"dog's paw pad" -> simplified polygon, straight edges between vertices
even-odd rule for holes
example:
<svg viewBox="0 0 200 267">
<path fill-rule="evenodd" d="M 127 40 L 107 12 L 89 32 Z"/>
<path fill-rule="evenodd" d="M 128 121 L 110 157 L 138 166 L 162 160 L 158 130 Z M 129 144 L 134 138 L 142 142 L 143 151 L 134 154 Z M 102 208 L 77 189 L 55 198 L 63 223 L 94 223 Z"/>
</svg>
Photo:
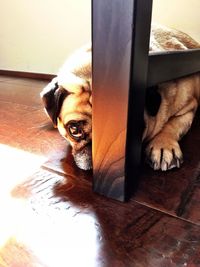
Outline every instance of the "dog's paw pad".
<svg viewBox="0 0 200 267">
<path fill-rule="evenodd" d="M 146 160 L 149 165 L 155 170 L 160 170 L 164 171 L 169 170 L 173 168 L 180 168 L 181 165 L 183 161 L 183 156 L 179 145 L 177 141 L 169 139 L 164 138 L 164 139 L 155 137 L 148 145 L 146 148 Z"/>
</svg>

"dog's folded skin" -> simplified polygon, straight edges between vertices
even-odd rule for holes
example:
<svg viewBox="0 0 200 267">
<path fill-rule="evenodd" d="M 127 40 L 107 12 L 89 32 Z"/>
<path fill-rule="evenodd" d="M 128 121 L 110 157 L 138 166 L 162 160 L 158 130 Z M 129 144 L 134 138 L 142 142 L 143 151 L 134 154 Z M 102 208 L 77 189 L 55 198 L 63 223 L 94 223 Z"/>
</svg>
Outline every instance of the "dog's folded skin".
<svg viewBox="0 0 200 267">
<path fill-rule="evenodd" d="M 66 62 L 59 72 L 56 78 L 53 79 L 52 82 L 47 85 L 40 94 L 44 104 L 46 112 L 51 119 L 55 127 L 57 127 L 61 135 L 71 144 L 73 156 L 78 167 L 82 169 L 87 170 L 92 168 L 91 144 L 92 134 L 92 112 L 91 79 L 91 45 L 87 45 L 73 54 Z"/>
<path fill-rule="evenodd" d="M 147 161 L 154 170 L 168 170 L 180 166 L 183 161 L 183 156 L 178 142 L 187 132 L 190 128 L 196 111 L 200 101 L 200 72 L 183 78 L 160 84 L 156 87 L 147 89 L 146 107 L 144 114 L 145 128 L 143 134 L 143 140 L 146 144 L 145 150 Z M 55 127 L 57 127 L 61 135 L 68 140 L 72 147 L 72 152 L 76 163 L 79 168 L 86 170 L 92 168 L 91 146 L 92 136 L 92 98 L 91 94 L 92 90 L 91 84 L 92 80 L 91 73 L 91 46 L 89 45 L 76 52 L 68 59 L 55 78 L 45 87 L 41 93 L 46 112 L 51 119 Z M 161 26 L 153 24 L 151 33 L 150 46 L 150 51 L 181 50 L 196 48 L 200 48 L 200 45 L 187 34 Z"/>
</svg>

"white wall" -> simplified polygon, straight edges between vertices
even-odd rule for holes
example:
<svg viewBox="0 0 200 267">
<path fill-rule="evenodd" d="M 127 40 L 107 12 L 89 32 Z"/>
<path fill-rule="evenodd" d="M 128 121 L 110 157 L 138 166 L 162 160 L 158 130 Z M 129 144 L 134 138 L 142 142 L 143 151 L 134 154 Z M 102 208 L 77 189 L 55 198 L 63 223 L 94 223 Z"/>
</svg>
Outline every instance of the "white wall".
<svg viewBox="0 0 200 267">
<path fill-rule="evenodd" d="M 189 34 L 190 35 L 199 42 L 200 42 L 200 0 L 153 0 L 153 10 L 152 19 L 157 22 L 165 25 L 171 27 L 178 29 Z"/>
<path fill-rule="evenodd" d="M 12 70 L 43 73 L 50 73 L 55 74 L 66 58 L 73 50 L 88 42 L 91 37 L 91 0 L 0 0 L 0 55 L 0 69 L 7 70 Z M 200 0 L 154 0 L 153 16 L 153 20 L 166 25 L 180 29 L 190 34 L 196 39 L 200 41 Z"/>
<path fill-rule="evenodd" d="M 91 0 L 0 0 L 0 41 L 0 69 L 7 70 L 25 71 L 30 72 L 55 74 L 65 59 L 73 50 L 90 41 L 91 36 Z"/>
</svg>

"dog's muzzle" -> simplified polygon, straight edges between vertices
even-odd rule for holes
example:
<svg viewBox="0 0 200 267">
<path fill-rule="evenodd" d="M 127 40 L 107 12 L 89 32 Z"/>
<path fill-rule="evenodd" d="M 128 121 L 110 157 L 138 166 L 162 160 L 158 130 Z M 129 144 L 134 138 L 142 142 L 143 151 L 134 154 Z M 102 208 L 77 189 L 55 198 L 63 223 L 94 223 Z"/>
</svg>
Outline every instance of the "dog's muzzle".
<svg viewBox="0 0 200 267">
<path fill-rule="evenodd" d="M 92 149 L 91 145 L 87 145 L 87 146 L 82 149 L 82 150 L 75 153 L 73 153 L 74 159 L 76 164 L 79 168 L 84 170 L 88 170 L 92 169 Z"/>
</svg>

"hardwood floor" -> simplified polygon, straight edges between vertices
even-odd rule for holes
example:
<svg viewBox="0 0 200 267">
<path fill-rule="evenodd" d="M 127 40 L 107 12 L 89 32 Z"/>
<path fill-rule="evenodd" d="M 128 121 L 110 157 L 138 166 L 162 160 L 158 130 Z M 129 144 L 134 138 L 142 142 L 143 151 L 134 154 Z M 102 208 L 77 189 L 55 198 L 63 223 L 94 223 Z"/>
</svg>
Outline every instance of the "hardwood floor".
<svg viewBox="0 0 200 267">
<path fill-rule="evenodd" d="M 47 82 L 28 79 L 0 76 L 0 164 L 1 168 L 0 183 L 0 267 L 129 267 L 182 267 L 186 266 L 193 267 L 200 266 L 200 152 L 199 148 L 200 140 L 199 114 L 189 134 L 183 139 L 182 144 L 185 156 L 185 162 L 180 170 L 173 170 L 165 173 L 153 171 L 145 165 L 138 191 L 128 203 L 122 203 L 104 198 L 92 192 L 91 182 L 93 173 L 82 171 L 75 166 L 70 152 L 70 148 L 66 142 L 51 125 L 43 110 L 38 93 Z"/>
</svg>

